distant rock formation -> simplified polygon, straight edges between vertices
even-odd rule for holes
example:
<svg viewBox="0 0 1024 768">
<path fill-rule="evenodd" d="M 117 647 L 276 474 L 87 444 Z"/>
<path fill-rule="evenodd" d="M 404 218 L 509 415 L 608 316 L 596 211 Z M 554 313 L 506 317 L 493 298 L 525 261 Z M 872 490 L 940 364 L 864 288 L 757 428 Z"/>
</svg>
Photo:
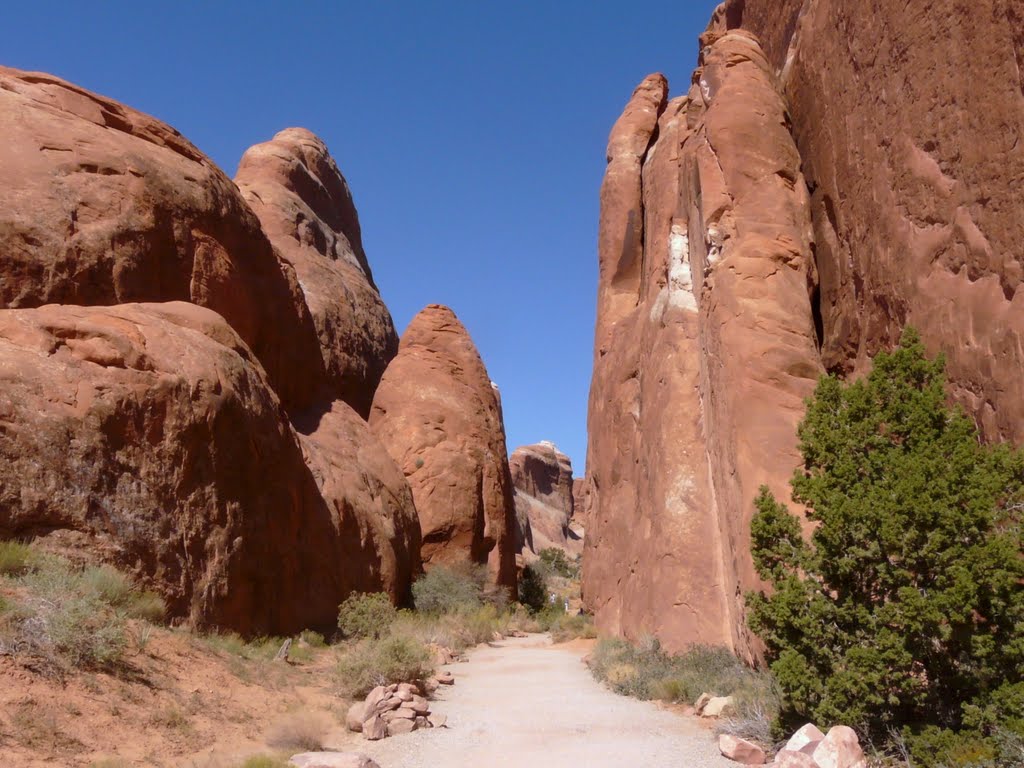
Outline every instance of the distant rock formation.
<svg viewBox="0 0 1024 768">
<path fill-rule="evenodd" d="M 366 411 L 381 372 L 395 348 L 390 318 L 372 283 L 350 194 L 321 141 L 298 128 L 247 154 L 245 194 L 259 204 L 266 231 L 232 182 L 180 134 L 159 121 L 49 75 L 0 68 L 0 333 L 0 335 L 0 538 L 26 537 L 128 570 L 165 595 L 172 618 L 253 634 L 287 634 L 306 627 L 332 628 L 340 602 L 352 591 L 386 591 L 397 601 L 405 599 L 419 568 L 420 533 L 411 491 L 402 473 L 360 416 L 339 397 Z M 267 234 L 287 253 L 281 259 Z M 289 218 L 299 239 L 288 239 Z"/>
<path fill-rule="evenodd" d="M 515 591 L 515 516 L 512 487 L 499 400 L 479 354 L 465 328 L 450 308 L 431 304 L 416 315 L 401 338 L 399 352 L 385 372 L 376 393 L 369 420 L 370 426 L 401 468 L 411 487 L 422 530 L 422 558 L 425 569 L 438 564 L 487 563 L 495 583 Z"/>
<path fill-rule="evenodd" d="M 654 632 L 671 651 L 693 642 L 722 643 L 751 658 L 759 645 L 746 630 L 741 593 L 758 585 L 748 549 L 752 498 L 762 482 L 787 501 L 789 477 L 799 462 L 795 432 L 806 398 L 822 371 L 859 376 L 879 349 L 892 345 L 906 324 L 917 326 L 931 351 L 946 353 L 953 397 L 973 415 L 989 440 L 1024 439 L 1024 319 L 1020 247 L 1024 230 L 1017 180 L 1024 172 L 1024 108 L 1018 70 L 1024 14 L 989 0 L 968 9 L 948 0 L 927 7 L 883 2 L 870 7 L 831 0 L 728 0 L 717 9 L 700 43 L 700 58 L 688 94 L 670 99 L 664 78 L 655 74 L 642 81 L 611 133 L 601 201 L 598 310 L 589 418 L 588 479 L 592 503 L 584 562 L 584 595 L 602 630 L 634 638 Z"/>
<path fill-rule="evenodd" d="M 537 444 L 518 447 L 509 458 L 512 482 L 514 487 L 517 523 L 517 553 L 535 555 L 543 549 L 551 547 L 561 549 L 572 555 L 582 552 L 582 537 L 580 528 L 572 526 L 574 511 L 573 479 L 570 459 L 551 442 L 543 441 Z"/>
<path fill-rule="evenodd" d="M 294 268 L 317 331 L 331 396 L 343 399 L 366 419 L 377 384 L 387 365 L 397 352 L 398 338 L 389 313 L 374 284 L 362 244 L 359 223 L 348 185 L 323 142 L 306 129 L 290 128 L 276 134 L 271 141 L 250 147 L 243 155 L 235 179 L 244 197 L 258 216 L 264 231 L 287 262 Z"/>
</svg>

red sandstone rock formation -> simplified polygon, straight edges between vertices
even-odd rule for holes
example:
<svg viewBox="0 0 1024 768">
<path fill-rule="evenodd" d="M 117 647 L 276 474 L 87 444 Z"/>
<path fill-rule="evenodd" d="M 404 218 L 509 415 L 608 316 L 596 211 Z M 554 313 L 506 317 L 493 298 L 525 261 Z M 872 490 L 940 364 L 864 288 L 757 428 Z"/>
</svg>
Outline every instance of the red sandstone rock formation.
<svg viewBox="0 0 1024 768">
<path fill-rule="evenodd" d="M 386 370 L 375 395 L 369 423 L 403 471 L 411 487 L 422 530 L 422 557 L 425 568 L 441 563 L 487 563 L 495 583 L 514 591 L 516 582 L 514 546 L 515 530 L 513 495 L 499 403 L 483 363 L 467 331 L 450 308 L 430 304 L 415 317 L 401 338 L 399 352 Z"/>
<path fill-rule="evenodd" d="M 25 308 L 46 304 L 109 305 L 134 301 L 187 300 L 218 311 L 258 356 L 283 403 L 290 407 L 305 407 L 319 394 L 324 378 L 313 325 L 293 270 L 281 262 L 232 181 L 174 129 L 146 115 L 51 76 L 0 67 L 0 233 L 0 308 Z"/>
<path fill-rule="evenodd" d="M 585 598 L 602 629 L 635 638 L 645 633 L 657 634 L 672 651 L 694 642 L 722 643 L 748 656 L 756 650 L 743 620 L 739 594 L 757 585 L 749 554 L 749 521 L 758 484 L 767 482 L 782 498 L 797 460 L 795 429 L 806 397 L 820 372 L 810 297 L 815 285 L 809 214 L 799 157 L 785 123 L 785 104 L 756 40 L 735 32 L 706 46 L 691 94 L 666 102 L 664 78 L 651 76 L 641 83 L 609 140 L 609 167 L 602 190 L 599 303 L 589 421 L 588 473 L 593 509 L 588 523 L 584 575 Z"/>
<path fill-rule="evenodd" d="M 990 440 L 1024 440 L 1024 268 L 1024 218 L 1021 214 L 1020 189 L 1024 171 L 1024 98 L 1020 71 L 1024 57 L 1024 7 L 1021 3 L 984 0 L 966 5 L 953 0 L 855 3 L 838 0 L 729 0 L 714 16 L 710 34 L 741 25 L 760 37 L 772 67 L 780 76 L 809 189 L 821 294 L 822 356 L 826 368 L 843 372 L 862 371 L 873 354 L 896 341 L 905 323 L 916 326 L 933 352 L 944 351 L 955 398 L 973 414 Z"/>
<path fill-rule="evenodd" d="M 559 548 L 574 556 L 582 550 L 582 537 L 578 528 L 571 527 L 574 513 L 574 484 L 570 459 L 549 441 L 536 444 L 517 448 L 509 458 L 511 477 L 514 488 L 518 530 L 516 538 L 518 552 L 535 554 L 548 547 Z"/>
<path fill-rule="evenodd" d="M 376 288 L 363 248 L 358 218 L 347 183 L 323 142 L 304 128 L 290 128 L 276 134 L 272 140 L 252 147 L 243 155 L 235 179 L 244 197 L 258 216 L 266 235 L 294 269 L 317 330 L 323 360 L 332 393 L 356 409 L 364 418 L 368 416 L 374 392 L 384 370 L 397 351 L 398 339 L 389 313 Z"/>
<path fill-rule="evenodd" d="M 0 311 L 0 485 L 0 538 L 39 536 L 51 546 L 115 563 L 143 578 L 167 597 L 171 616 L 190 619 L 198 627 L 223 626 L 247 633 L 289 633 L 308 626 L 333 627 L 339 602 L 352 590 L 382 589 L 404 595 L 410 582 L 408 549 L 419 545 L 409 488 L 360 419 L 344 405 L 323 417 L 340 421 L 329 444 L 323 426 L 306 446 L 317 479 L 303 463 L 303 452 L 257 359 L 218 314 L 191 304 L 172 302 L 104 307 L 49 306 L 36 309 Z"/>
<path fill-rule="evenodd" d="M 289 258 L 282 261 L 233 182 L 173 129 L 143 114 L 47 75 L 0 69 L 0 271 L 0 537 L 36 537 L 85 559 L 108 560 L 134 572 L 164 594 L 174 617 L 250 633 L 288 633 L 307 626 L 331 628 L 340 602 L 352 591 L 383 591 L 402 601 L 419 569 L 419 526 L 408 482 L 367 425 L 339 396 L 365 409 L 395 342 L 390 319 L 376 292 L 360 245 L 358 221 L 343 179 L 318 139 L 296 128 L 246 154 L 246 190 Z M 285 220 L 306 218 L 291 238 Z M 122 304 L 131 298 L 166 302 L 158 304 Z M 316 328 L 305 298 L 316 308 Z"/>
</svg>

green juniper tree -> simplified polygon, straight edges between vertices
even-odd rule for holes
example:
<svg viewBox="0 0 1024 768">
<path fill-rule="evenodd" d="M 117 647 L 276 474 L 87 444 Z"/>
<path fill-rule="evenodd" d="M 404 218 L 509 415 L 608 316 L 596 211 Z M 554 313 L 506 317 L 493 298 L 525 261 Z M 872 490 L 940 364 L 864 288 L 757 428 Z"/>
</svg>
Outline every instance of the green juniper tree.
<svg viewBox="0 0 1024 768">
<path fill-rule="evenodd" d="M 805 506 L 814 528 L 808 544 L 802 536 L 800 522 L 763 487 L 751 531 L 754 560 L 760 576 L 772 585 L 771 594 L 748 594 L 751 628 L 765 641 L 770 665 L 783 691 L 788 719 L 857 725 L 883 737 L 894 729 L 993 732 L 998 728 L 1024 731 L 1024 564 L 1020 523 L 1024 497 L 1024 459 L 1009 447 L 981 445 L 973 423 L 958 409 L 947 407 L 943 358 L 929 360 L 916 332 L 908 328 L 895 352 L 878 354 L 869 377 L 847 384 L 829 376 L 820 380 L 798 432 L 803 463 L 792 478 L 793 499 Z"/>
</svg>

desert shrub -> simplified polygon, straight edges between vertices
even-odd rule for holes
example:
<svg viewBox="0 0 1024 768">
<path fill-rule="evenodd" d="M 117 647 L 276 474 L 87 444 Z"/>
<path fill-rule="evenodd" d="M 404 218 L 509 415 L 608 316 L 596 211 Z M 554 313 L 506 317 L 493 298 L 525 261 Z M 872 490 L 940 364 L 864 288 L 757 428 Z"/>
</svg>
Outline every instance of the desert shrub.
<svg viewBox="0 0 1024 768">
<path fill-rule="evenodd" d="M 785 712 L 789 721 L 844 722 L 862 726 L 877 737 L 904 726 L 916 732 L 929 725 L 955 733 L 968 726 L 972 713 L 981 712 L 1004 681 L 1019 680 L 1024 668 L 1024 570 L 1020 512 L 1024 489 L 1024 458 L 1004 446 L 982 446 L 972 422 L 958 409 L 947 407 L 942 359 L 929 360 L 915 332 L 908 330 L 895 352 L 878 354 L 868 378 L 847 385 L 830 376 L 820 380 L 798 432 L 803 463 L 792 479 L 793 496 L 817 525 L 808 544 L 802 539 L 799 521 L 764 488 L 757 498 L 751 536 L 758 573 L 773 586 L 773 594 L 749 594 L 751 626 L 766 644 L 772 669 L 784 693 Z M 1017 722 L 1024 718 L 1024 700 L 1011 699 L 1000 716 Z M 980 733 L 990 733 L 993 723 L 979 723 Z"/>
<path fill-rule="evenodd" d="M 339 656 L 336 670 L 343 695 L 354 697 L 364 696 L 377 685 L 420 680 L 432 674 L 434 669 L 429 650 L 422 642 L 413 637 L 392 634 L 379 640 L 362 640 L 342 650 Z"/>
<path fill-rule="evenodd" d="M 287 715 L 275 723 L 270 729 L 267 736 L 268 745 L 275 748 L 285 750 L 318 751 L 323 749 L 325 739 L 331 727 L 330 719 L 321 712 L 298 711 Z"/>
<path fill-rule="evenodd" d="M 555 643 L 566 642 L 578 638 L 592 639 L 596 638 L 596 629 L 590 616 L 582 614 L 570 614 L 561 612 L 557 614 L 548 613 L 554 617 L 546 628 Z"/>
<path fill-rule="evenodd" d="M 539 560 L 546 572 L 552 574 L 566 578 L 573 579 L 579 577 L 579 563 L 569 559 L 563 550 L 553 547 L 549 547 L 541 550 L 538 554 Z"/>
<path fill-rule="evenodd" d="M 84 587 L 96 595 L 100 600 L 129 618 L 136 618 L 156 623 L 162 622 L 167 608 L 162 598 L 154 592 L 139 590 L 128 576 L 108 565 L 86 567 L 81 574 L 81 580 Z"/>
<path fill-rule="evenodd" d="M 353 639 L 372 638 L 377 639 L 386 634 L 398 614 L 386 593 L 379 592 L 370 594 L 356 593 L 349 596 L 339 607 L 338 626 L 344 636 Z"/>
<path fill-rule="evenodd" d="M 618 693 L 642 699 L 660 699 L 668 701 L 692 703 L 703 693 L 734 697 L 736 718 L 771 721 L 778 709 L 778 698 L 770 675 L 747 668 L 726 648 L 707 646 L 694 646 L 682 654 L 670 655 L 664 652 L 656 638 L 646 637 L 635 646 L 623 640 L 606 638 L 599 641 L 591 656 L 590 667 L 593 675 Z"/>
<path fill-rule="evenodd" d="M 248 758 L 237 767 L 240 768 L 289 768 L 290 764 L 287 756 L 261 755 L 256 755 Z"/>
<path fill-rule="evenodd" d="M 0 576 L 18 576 L 36 568 L 41 563 L 41 556 L 28 544 L 12 540 L 0 541 Z"/>
<path fill-rule="evenodd" d="M 321 633 L 310 630 L 305 630 L 299 635 L 299 639 L 313 648 L 321 648 L 326 647 L 327 643 L 324 637 Z"/>
<path fill-rule="evenodd" d="M 487 575 L 486 566 L 469 566 L 459 567 L 435 566 L 413 584 L 412 589 L 414 605 L 419 612 L 437 614 L 450 613 L 477 608 L 485 602 Z"/>
<path fill-rule="evenodd" d="M 518 588 L 520 602 L 529 609 L 535 612 L 543 610 L 547 604 L 548 586 L 543 569 L 534 564 L 528 564 L 523 568 L 520 578 Z"/>
</svg>

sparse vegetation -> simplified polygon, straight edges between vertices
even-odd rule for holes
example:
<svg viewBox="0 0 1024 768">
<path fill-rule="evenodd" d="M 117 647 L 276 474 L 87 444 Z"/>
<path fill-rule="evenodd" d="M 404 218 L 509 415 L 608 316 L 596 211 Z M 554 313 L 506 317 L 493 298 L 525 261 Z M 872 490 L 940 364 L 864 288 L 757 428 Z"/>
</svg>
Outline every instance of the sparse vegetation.
<svg viewBox="0 0 1024 768">
<path fill-rule="evenodd" d="M 0 572 L 11 594 L 3 599 L 6 609 L 0 622 L 0 643 L 10 652 L 34 658 L 48 670 L 62 674 L 73 669 L 110 668 L 121 662 L 130 644 L 129 619 L 156 622 L 164 617 L 164 603 L 158 595 L 136 588 L 126 576 L 110 566 L 77 567 L 60 557 L 42 554 L 30 545 L 8 541 L 0 543 Z"/>
<path fill-rule="evenodd" d="M 570 560 L 563 550 L 555 547 L 550 547 L 541 550 L 538 554 L 540 566 L 548 573 L 565 578 L 572 579 L 578 578 L 580 574 L 580 559 L 578 555 L 574 560 Z"/>
<path fill-rule="evenodd" d="M 758 499 L 752 530 L 753 555 L 760 575 L 774 586 L 771 594 L 750 595 L 751 626 L 767 644 L 769 661 L 783 693 L 784 715 L 789 722 L 849 723 L 879 742 L 899 737 L 917 766 L 1020 765 L 1024 728 L 1024 564 L 1021 521 L 1024 498 L 1024 457 L 1005 446 L 982 446 L 973 423 L 959 410 L 947 407 L 943 359 L 929 360 L 915 332 L 908 329 L 897 351 L 877 355 L 869 377 L 847 385 L 830 376 L 820 381 L 798 434 L 804 462 L 792 481 L 794 499 L 805 506 L 816 526 L 808 544 L 802 537 L 799 521 L 764 488 Z"/>
<path fill-rule="evenodd" d="M 338 627 L 347 639 L 378 639 L 387 634 L 397 615 L 396 610 L 387 594 L 381 592 L 369 594 L 356 593 L 349 596 L 339 607 Z"/>
<path fill-rule="evenodd" d="M 464 566 L 459 568 L 443 566 L 436 566 L 414 583 L 412 588 L 414 605 L 419 612 L 429 614 L 451 614 L 475 609 L 484 604 L 486 597 L 487 572 L 485 566 Z"/>
<path fill-rule="evenodd" d="M 424 644 L 412 637 L 393 634 L 379 640 L 364 639 L 344 649 L 339 655 L 337 666 L 340 687 L 343 694 L 352 697 L 364 696 L 374 687 L 395 682 L 404 682 L 424 679 L 432 673 L 434 668 L 430 653 Z"/>
<path fill-rule="evenodd" d="M 682 654 L 670 655 L 665 652 L 656 638 L 648 637 L 635 646 L 621 639 L 603 639 L 599 641 L 591 657 L 590 668 L 596 678 L 605 682 L 616 692 L 642 699 L 657 699 L 671 702 L 692 703 L 703 693 L 734 697 L 736 718 L 772 719 L 778 711 L 778 697 L 771 675 L 750 669 L 724 647 L 694 646 Z"/>
<path fill-rule="evenodd" d="M 318 751 L 323 749 L 325 739 L 331 727 L 330 718 L 323 713 L 302 710 L 288 714 L 277 722 L 270 730 L 267 737 L 267 744 L 275 749 L 304 751 Z"/>
</svg>

